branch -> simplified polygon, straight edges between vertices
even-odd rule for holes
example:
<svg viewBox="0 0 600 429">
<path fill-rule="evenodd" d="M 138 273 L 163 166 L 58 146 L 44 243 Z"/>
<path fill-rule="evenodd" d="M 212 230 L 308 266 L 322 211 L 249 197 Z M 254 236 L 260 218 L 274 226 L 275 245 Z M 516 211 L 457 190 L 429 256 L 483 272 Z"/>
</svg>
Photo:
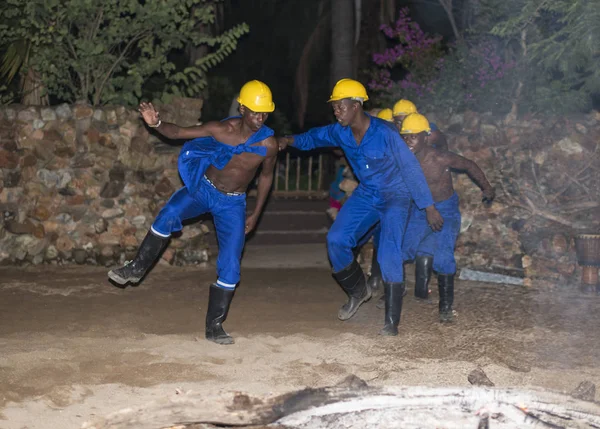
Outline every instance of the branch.
<svg viewBox="0 0 600 429">
<path fill-rule="evenodd" d="M 530 162 L 533 175 L 535 183 L 541 197 L 547 206 L 548 202 L 544 193 L 542 190 L 538 180 L 537 174 L 535 169 L 535 165 L 533 159 L 532 151 L 531 150 L 529 151 L 530 157 Z"/>
<path fill-rule="evenodd" d="M 143 31 L 137 35 L 132 38 L 127 44 L 123 50 L 120 55 L 115 61 L 107 72 L 102 82 L 96 91 L 94 98 L 94 105 L 98 105 L 100 100 L 100 96 L 102 92 L 104 87 L 108 81 L 117 65 L 124 59 L 125 55 L 134 43 L 141 39 L 149 32 Z"/>
</svg>

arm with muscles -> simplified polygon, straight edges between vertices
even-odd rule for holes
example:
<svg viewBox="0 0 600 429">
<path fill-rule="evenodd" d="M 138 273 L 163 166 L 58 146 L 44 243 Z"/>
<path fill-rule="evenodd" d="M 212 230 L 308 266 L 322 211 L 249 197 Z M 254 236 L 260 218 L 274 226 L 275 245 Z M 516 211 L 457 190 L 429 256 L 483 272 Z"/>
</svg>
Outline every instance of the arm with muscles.
<svg viewBox="0 0 600 429">
<path fill-rule="evenodd" d="M 188 140 L 201 137 L 213 136 L 214 130 L 222 125 L 217 122 L 211 122 L 202 125 L 189 127 L 181 127 L 174 124 L 161 121 L 159 117 L 159 114 L 151 103 L 140 103 L 139 110 L 144 120 L 148 126 L 155 129 L 161 134 L 169 139 L 180 140 Z"/>
<path fill-rule="evenodd" d="M 280 150 L 283 150 L 290 146 L 300 150 L 311 150 L 324 147 L 335 147 L 339 146 L 337 140 L 334 136 L 334 125 L 330 125 L 326 126 L 313 128 L 304 133 L 292 136 L 280 137 L 277 138 L 277 142 Z"/>
<path fill-rule="evenodd" d="M 465 171 L 469 176 L 483 191 L 483 202 L 492 202 L 495 197 L 495 191 L 478 165 L 473 161 L 451 152 L 447 152 L 442 155 L 445 159 L 449 167 L 455 170 Z"/>
<path fill-rule="evenodd" d="M 278 152 L 277 143 L 273 137 L 266 140 L 267 150 L 268 148 L 267 156 L 262 164 L 262 169 L 258 179 L 256 204 L 253 213 L 247 216 L 245 226 L 245 233 L 247 234 L 255 228 L 259 216 L 264 206 L 273 182 L 273 174 Z"/>
<path fill-rule="evenodd" d="M 391 152 L 400 170 L 402 176 L 408 188 L 415 203 L 419 209 L 425 209 L 428 223 L 434 231 L 441 231 L 443 224 L 443 219 L 439 211 L 435 208 L 433 198 L 419 162 L 403 140 L 398 133 L 388 142 L 391 148 Z"/>
</svg>

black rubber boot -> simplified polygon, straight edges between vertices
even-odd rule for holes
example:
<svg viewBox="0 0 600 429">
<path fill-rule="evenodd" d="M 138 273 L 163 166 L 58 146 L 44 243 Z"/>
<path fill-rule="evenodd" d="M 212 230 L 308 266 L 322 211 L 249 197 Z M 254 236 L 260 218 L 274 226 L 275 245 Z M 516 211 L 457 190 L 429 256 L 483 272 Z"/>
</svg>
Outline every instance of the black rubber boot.
<svg viewBox="0 0 600 429">
<path fill-rule="evenodd" d="M 392 283 L 384 282 L 385 312 L 384 326 L 380 333 L 381 335 L 388 336 L 396 336 L 398 333 L 398 326 L 400 321 L 405 285 L 404 283 Z"/>
<path fill-rule="evenodd" d="M 343 270 L 333 274 L 334 277 L 348 296 L 348 302 L 341 307 L 338 313 L 338 318 L 341 320 L 347 320 L 355 314 L 361 304 L 369 300 L 371 296 L 371 291 L 369 286 L 368 286 L 362 269 L 355 259 L 353 263 Z"/>
<path fill-rule="evenodd" d="M 385 292 L 384 294 L 380 296 L 376 305 L 377 308 L 380 309 L 384 309 L 385 307 L 386 300 L 385 299 Z M 407 295 L 408 291 L 407 292 L 405 285 L 403 288 L 403 297 Z M 382 283 L 385 285 L 385 282 Z"/>
<path fill-rule="evenodd" d="M 142 242 L 134 259 L 128 262 L 122 267 L 109 271 L 108 276 L 111 280 L 121 286 L 125 286 L 129 283 L 134 284 L 138 284 L 158 257 L 168 242 L 169 238 L 160 237 L 149 231 Z"/>
<path fill-rule="evenodd" d="M 452 307 L 454 298 L 454 274 L 450 275 L 440 275 L 438 277 L 439 301 L 439 310 L 440 322 L 444 323 L 453 321 L 453 311 Z"/>
<path fill-rule="evenodd" d="M 371 272 L 369 277 L 368 284 L 372 292 L 373 292 L 381 288 L 383 282 L 380 265 L 377 259 L 377 247 L 374 246 L 373 250 L 373 254 L 371 268 Z"/>
<path fill-rule="evenodd" d="M 431 278 L 432 270 L 433 257 L 428 255 L 424 255 L 420 256 L 417 256 L 415 260 L 415 285 L 414 294 L 416 298 L 423 299 L 427 299 L 429 295 L 429 291 L 428 286 L 430 278 Z"/>
<path fill-rule="evenodd" d="M 209 301 L 206 319 L 205 335 L 207 340 L 224 345 L 233 344 L 234 342 L 233 338 L 226 333 L 222 326 L 223 322 L 226 320 L 230 305 L 234 294 L 234 290 L 227 290 L 219 287 L 215 284 L 211 284 L 209 292 Z"/>
</svg>

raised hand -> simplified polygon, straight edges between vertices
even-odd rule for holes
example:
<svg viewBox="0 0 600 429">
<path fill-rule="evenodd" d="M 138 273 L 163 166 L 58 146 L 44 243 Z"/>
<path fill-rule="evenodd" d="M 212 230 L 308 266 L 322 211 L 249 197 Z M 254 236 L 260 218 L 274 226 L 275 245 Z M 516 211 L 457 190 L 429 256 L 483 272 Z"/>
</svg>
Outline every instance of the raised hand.
<svg viewBox="0 0 600 429">
<path fill-rule="evenodd" d="M 155 126 L 159 122 L 160 118 L 159 119 L 159 114 L 151 103 L 142 102 L 139 106 L 139 112 L 141 113 L 142 117 L 147 124 L 151 126 Z"/>
</svg>

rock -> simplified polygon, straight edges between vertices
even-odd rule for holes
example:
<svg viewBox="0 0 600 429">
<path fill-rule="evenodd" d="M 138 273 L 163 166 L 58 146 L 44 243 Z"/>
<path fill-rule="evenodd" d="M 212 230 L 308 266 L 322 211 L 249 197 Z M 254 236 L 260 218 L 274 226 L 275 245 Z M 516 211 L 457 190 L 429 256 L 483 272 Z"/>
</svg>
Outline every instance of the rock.
<svg viewBox="0 0 600 429">
<path fill-rule="evenodd" d="M 482 368 L 477 368 L 470 372 L 468 376 L 468 380 L 470 384 L 478 386 L 483 386 L 494 387 L 495 385 L 487 376 Z"/>
<path fill-rule="evenodd" d="M 72 253 L 73 257 L 73 258 L 77 264 L 81 265 L 85 263 L 87 259 L 87 254 L 86 250 L 82 249 L 74 249 Z"/>
<path fill-rule="evenodd" d="M 103 211 L 101 215 L 102 217 L 103 218 L 108 220 L 116 218 L 121 216 L 125 213 L 124 212 L 121 208 L 111 208 L 113 209 L 108 209 Z"/>
<path fill-rule="evenodd" d="M 97 220 L 94 225 L 94 229 L 97 234 L 101 234 L 107 230 L 108 223 L 106 220 L 106 219 L 101 218 Z"/>
<path fill-rule="evenodd" d="M 68 119 L 72 117 L 72 113 L 71 108 L 68 104 L 64 103 L 55 108 L 55 112 L 59 119 Z"/>
<path fill-rule="evenodd" d="M 104 111 L 100 109 L 96 109 L 93 114 L 93 119 L 96 121 L 100 122 L 104 122 L 106 117 Z"/>
<path fill-rule="evenodd" d="M 176 254 L 176 250 L 174 248 L 168 247 L 163 253 L 160 258 L 165 261 L 170 265 L 173 265 L 175 258 Z"/>
<path fill-rule="evenodd" d="M 160 197 L 164 198 L 168 197 L 173 194 L 175 190 L 168 178 L 164 177 L 155 187 L 154 189 L 156 194 Z"/>
<path fill-rule="evenodd" d="M 583 381 L 577 386 L 575 390 L 571 392 L 571 396 L 577 399 L 580 399 L 586 401 L 594 401 L 595 399 L 596 388 L 595 384 L 589 381 Z"/>
<path fill-rule="evenodd" d="M 139 215 L 134 217 L 131 222 L 136 228 L 141 229 L 139 228 L 144 228 L 146 223 L 146 216 L 142 215 Z"/>
<path fill-rule="evenodd" d="M 54 245 L 49 245 L 46 249 L 45 255 L 45 259 L 48 260 L 53 260 L 57 258 L 58 256 L 58 251 Z"/>
<path fill-rule="evenodd" d="M 586 133 L 587 135 L 588 131 L 586 127 L 582 124 L 581 123 L 577 123 L 575 126 L 576 130 L 580 133 L 585 135 Z"/>
<path fill-rule="evenodd" d="M 46 122 L 53 121 L 57 120 L 57 116 L 53 108 L 42 108 L 40 114 L 41 112 L 41 119 Z"/>
<path fill-rule="evenodd" d="M 115 198 L 119 196 L 123 190 L 125 185 L 124 182 L 118 181 L 110 181 L 105 184 L 100 192 L 100 196 L 103 198 Z"/>
<path fill-rule="evenodd" d="M 23 122 L 32 123 L 35 119 L 39 119 L 40 117 L 38 112 L 36 108 L 34 107 L 29 107 L 25 109 L 18 112 L 17 117 L 18 120 Z"/>
<path fill-rule="evenodd" d="M 75 118 L 75 119 L 79 120 L 92 117 L 94 113 L 94 111 L 90 105 L 84 104 L 76 104 L 73 110 L 73 114 Z"/>
<path fill-rule="evenodd" d="M 64 253 L 69 252 L 73 249 L 74 245 L 73 241 L 66 235 L 61 235 L 56 241 L 56 247 L 59 253 Z"/>
<path fill-rule="evenodd" d="M 108 266 L 112 265 L 115 261 L 115 254 L 113 246 L 105 245 L 101 247 L 99 252 L 97 256 L 97 261 L 99 265 Z"/>
<path fill-rule="evenodd" d="M 4 186 L 7 188 L 13 188 L 18 187 L 21 181 L 21 174 L 17 169 L 16 171 L 12 171 L 8 172 L 8 170 L 4 175 Z"/>
<path fill-rule="evenodd" d="M 14 219 L 6 222 L 5 225 L 6 230 L 13 234 L 28 234 L 33 235 L 36 231 L 36 225 L 31 221 L 27 219 L 23 222 L 19 222 L 18 220 Z"/>
<path fill-rule="evenodd" d="M 567 137 L 566 137 L 554 145 L 556 148 L 568 155 L 572 155 L 579 154 L 583 152 L 583 147 L 578 143 L 574 141 Z"/>
<path fill-rule="evenodd" d="M 0 149 L 0 168 L 13 169 L 19 167 L 19 156 L 15 153 Z"/>
<path fill-rule="evenodd" d="M 51 214 L 51 213 L 48 207 L 41 205 L 37 205 L 34 209 L 31 214 L 31 217 L 39 221 L 45 221 L 49 219 Z"/>
<path fill-rule="evenodd" d="M 39 119 L 35 119 L 32 124 L 34 130 L 38 130 L 42 129 L 45 125 L 45 123 L 43 120 Z"/>
</svg>

